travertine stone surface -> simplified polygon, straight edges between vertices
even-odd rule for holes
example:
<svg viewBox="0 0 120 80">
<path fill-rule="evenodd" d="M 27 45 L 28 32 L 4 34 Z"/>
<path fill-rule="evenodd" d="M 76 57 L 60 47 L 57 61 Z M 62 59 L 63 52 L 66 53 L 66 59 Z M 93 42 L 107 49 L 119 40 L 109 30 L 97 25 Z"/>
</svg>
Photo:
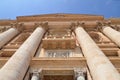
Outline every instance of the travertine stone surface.
<svg viewBox="0 0 120 80">
<path fill-rule="evenodd" d="M 120 75 L 112 64 L 109 60 L 99 48 L 91 38 L 82 27 L 77 27 L 75 30 L 76 35 L 79 42 L 81 46 L 84 56 L 86 57 L 87 63 L 89 67 L 91 74 L 93 78 L 93 80 L 120 80 Z"/>
<path fill-rule="evenodd" d="M 2 48 L 2 46 L 3 46 L 14 37 L 20 32 L 15 28 L 10 28 L 10 29 L 0 34 L 0 48 Z"/>
<path fill-rule="evenodd" d="M 30 61 L 32 57 L 35 53 L 38 46 L 41 40 L 43 35 L 45 32 L 45 31 L 42 27 L 38 27 L 31 35 L 21 46 L 14 54 L 9 60 L 0 70 L 0 80 L 22 80 L 28 68 Z"/>
<path fill-rule="evenodd" d="M 105 26 L 103 29 L 103 33 L 107 36 L 120 47 L 120 32 L 117 31 L 108 26 Z"/>
</svg>

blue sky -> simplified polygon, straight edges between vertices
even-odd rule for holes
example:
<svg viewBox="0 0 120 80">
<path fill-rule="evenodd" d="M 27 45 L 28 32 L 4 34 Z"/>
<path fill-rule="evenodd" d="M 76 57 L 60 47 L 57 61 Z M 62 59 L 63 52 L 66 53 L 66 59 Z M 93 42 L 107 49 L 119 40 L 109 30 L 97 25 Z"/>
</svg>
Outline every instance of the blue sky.
<svg viewBox="0 0 120 80">
<path fill-rule="evenodd" d="M 0 3 L 0 19 L 15 19 L 17 15 L 18 16 L 29 15 L 41 14 L 45 14 L 60 13 L 66 13 L 85 14 L 89 14 L 104 15 L 105 18 L 116 17 L 120 17 L 120 0 L 1 0 Z"/>
</svg>

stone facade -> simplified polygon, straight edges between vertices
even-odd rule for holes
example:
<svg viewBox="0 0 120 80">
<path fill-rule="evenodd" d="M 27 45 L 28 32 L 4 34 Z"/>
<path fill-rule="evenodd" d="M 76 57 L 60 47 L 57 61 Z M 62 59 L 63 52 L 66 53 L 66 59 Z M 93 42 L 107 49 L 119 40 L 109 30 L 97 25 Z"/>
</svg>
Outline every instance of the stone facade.
<svg viewBox="0 0 120 80">
<path fill-rule="evenodd" d="M 99 15 L 76 14 L 47 14 L 43 15 L 23 16 L 18 16 L 16 20 L 0 20 L 0 32 L 1 30 L 0 37 L 0 80 L 120 80 L 120 41 L 119 36 L 120 38 L 120 19 L 113 18 L 109 19 L 104 19 L 104 17 Z"/>
</svg>

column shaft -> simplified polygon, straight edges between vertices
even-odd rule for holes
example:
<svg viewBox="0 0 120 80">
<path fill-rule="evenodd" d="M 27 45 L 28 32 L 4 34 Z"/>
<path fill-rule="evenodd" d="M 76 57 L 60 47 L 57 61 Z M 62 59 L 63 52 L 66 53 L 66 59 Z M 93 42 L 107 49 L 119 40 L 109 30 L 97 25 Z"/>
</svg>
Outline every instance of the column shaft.
<svg viewBox="0 0 120 80">
<path fill-rule="evenodd" d="M 33 74 L 31 80 L 39 80 L 39 75 L 35 74 Z"/>
<path fill-rule="evenodd" d="M 4 45 L 14 37 L 20 32 L 15 28 L 10 28 L 10 29 L 0 34 L 0 48 Z"/>
<path fill-rule="evenodd" d="M 93 80 L 120 80 L 120 76 L 116 69 L 115 68 L 109 60 L 99 48 L 96 44 L 87 33 L 82 27 L 79 27 L 75 29 L 76 36 L 78 40 L 79 44 L 80 43 L 83 53 L 86 58 L 88 66 L 90 70 L 91 74 L 93 78 Z"/>
<path fill-rule="evenodd" d="M 33 75 L 31 80 L 39 80 L 39 77 L 37 75 Z"/>
<path fill-rule="evenodd" d="M 108 26 L 103 28 L 103 33 L 107 36 L 120 47 L 120 32 L 117 31 Z"/>
<path fill-rule="evenodd" d="M 78 80 L 84 80 L 86 79 L 82 76 L 78 76 L 77 79 Z"/>
<path fill-rule="evenodd" d="M 45 32 L 45 31 L 42 27 L 38 27 L 31 35 L 21 46 L 8 61 L 0 70 L 0 80 L 22 80 L 27 70 L 30 63 L 30 61 L 32 58 L 32 57 L 35 53 L 41 40 L 43 35 Z"/>
<path fill-rule="evenodd" d="M 37 76 L 33 75 L 31 80 L 39 80 L 39 78 Z"/>
</svg>

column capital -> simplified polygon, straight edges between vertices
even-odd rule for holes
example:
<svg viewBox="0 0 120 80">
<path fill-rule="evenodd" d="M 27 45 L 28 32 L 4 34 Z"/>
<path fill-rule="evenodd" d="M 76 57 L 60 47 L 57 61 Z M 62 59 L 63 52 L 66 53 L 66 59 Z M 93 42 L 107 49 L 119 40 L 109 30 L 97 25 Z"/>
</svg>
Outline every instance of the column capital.
<svg viewBox="0 0 120 80">
<path fill-rule="evenodd" d="M 11 23 L 11 27 L 14 28 L 15 28 L 19 31 L 22 32 L 24 29 L 24 23 Z"/>
<path fill-rule="evenodd" d="M 120 25 L 115 25 L 117 31 L 120 31 Z"/>
<path fill-rule="evenodd" d="M 111 21 L 109 21 L 99 22 L 101 21 L 97 22 L 98 26 L 97 25 L 97 30 L 102 32 L 105 27 L 110 27 L 116 30 L 116 31 L 120 31 L 120 26 L 119 25 L 115 25 L 111 24 Z"/>
<path fill-rule="evenodd" d="M 49 29 L 48 22 L 42 22 L 40 23 L 35 23 L 35 28 L 40 27 L 41 27 L 46 30 L 48 30 Z"/>
<path fill-rule="evenodd" d="M 40 72 L 38 71 L 33 71 L 32 74 L 38 76 L 39 78 Z"/>
<path fill-rule="evenodd" d="M 71 27 L 70 27 L 73 31 L 78 27 L 83 27 L 84 28 L 85 26 L 85 22 L 83 21 L 79 22 L 79 21 L 75 22 L 71 22 L 71 26 L 70 24 Z"/>
<path fill-rule="evenodd" d="M 111 21 L 99 21 L 98 20 L 97 25 L 98 23 L 97 30 L 102 32 L 104 28 L 110 26 L 108 27 L 113 27 L 111 25 Z"/>
<path fill-rule="evenodd" d="M 76 68 L 75 70 L 74 68 L 75 78 L 82 76 L 85 77 L 86 75 L 86 69 L 82 68 Z"/>
<path fill-rule="evenodd" d="M 31 75 L 32 76 L 30 77 L 35 76 L 40 79 L 41 79 L 41 75 L 42 69 L 38 69 L 40 70 L 37 69 L 35 71 L 34 69 L 31 73 L 30 71 Z"/>
<path fill-rule="evenodd" d="M 1 33 L 9 29 L 10 28 L 6 28 L 5 26 L 0 28 L 0 33 Z"/>
<path fill-rule="evenodd" d="M 110 21 L 105 21 L 102 23 L 106 26 L 111 26 L 111 21 L 109 20 Z"/>
</svg>

